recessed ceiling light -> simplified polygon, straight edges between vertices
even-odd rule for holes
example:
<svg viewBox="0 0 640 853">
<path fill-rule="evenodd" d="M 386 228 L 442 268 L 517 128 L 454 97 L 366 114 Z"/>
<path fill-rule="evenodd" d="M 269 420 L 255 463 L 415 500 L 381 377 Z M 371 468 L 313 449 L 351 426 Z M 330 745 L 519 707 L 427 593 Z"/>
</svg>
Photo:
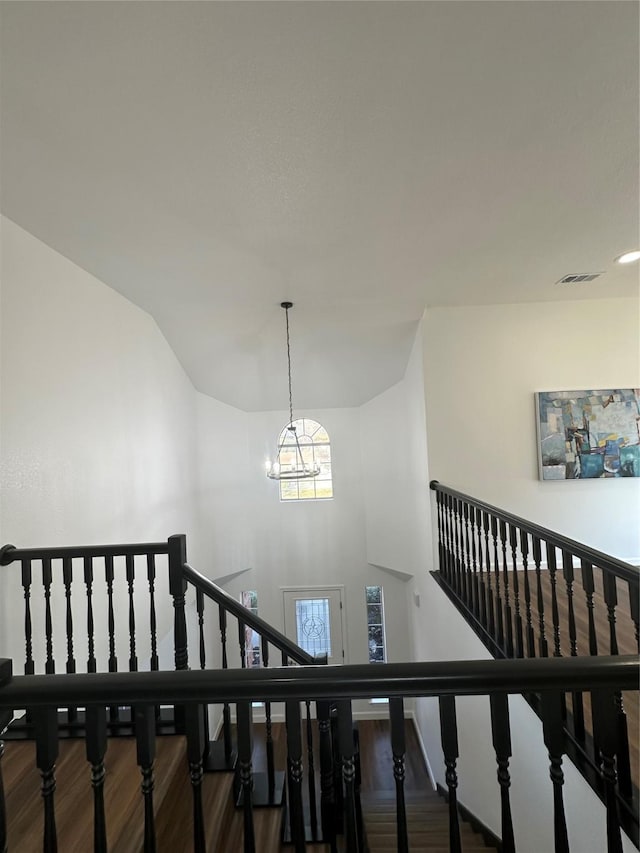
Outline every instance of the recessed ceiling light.
<svg viewBox="0 0 640 853">
<path fill-rule="evenodd" d="M 615 259 L 617 263 L 624 264 L 631 263 L 640 259 L 640 250 L 635 250 L 623 254 L 619 256 Z"/>
</svg>

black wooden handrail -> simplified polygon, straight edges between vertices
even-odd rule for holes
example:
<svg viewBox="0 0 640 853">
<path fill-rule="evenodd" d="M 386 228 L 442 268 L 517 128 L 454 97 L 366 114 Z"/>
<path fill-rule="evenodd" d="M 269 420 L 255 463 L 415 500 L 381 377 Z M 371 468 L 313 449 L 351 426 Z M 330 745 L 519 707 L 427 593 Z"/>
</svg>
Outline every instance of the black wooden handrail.
<svg viewBox="0 0 640 853">
<path fill-rule="evenodd" d="M 560 549 L 568 552 L 582 560 L 612 573 L 623 580 L 637 583 L 640 576 L 640 568 L 634 566 L 548 529 L 443 485 L 436 480 L 432 480 L 429 487 L 435 491 L 459 499 L 472 506 L 489 513 L 495 517 Z"/>
<path fill-rule="evenodd" d="M 77 546 L 71 546 L 47 548 L 34 548 L 24 549 L 8 544 L 0 548 L 0 565 L 6 566 L 17 560 L 40 560 L 44 558 L 54 560 L 64 558 L 89 558 L 131 556 L 154 554 L 168 554 L 169 545 L 167 541 L 163 542 Z"/>
<path fill-rule="evenodd" d="M 476 661 L 453 661 L 388 664 L 258 669 L 196 670 L 118 673 L 15 676 L 0 688 L 0 708 L 19 708 L 58 705 L 108 705 L 116 702 L 129 704 L 167 702 L 173 703 L 265 700 L 282 701 L 287 699 L 326 700 L 366 698 L 380 696 L 484 695 L 495 692 L 511 693 L 600 689 L 637 690 L 640 667 L 640 656 L 631 656 Z"/>
<path fill-rule="evenodd" d="M 204 595 L 212 599 L 240 621 L 260 635 L 283 652 L 293 661 L 302 665 L 310 665 L 324 662 L 324 658 L 318 660 L 309 654 L 291 640 L 268 623 L 250 611 L 228 593 L 192 567 L 186 562 L 183 567 L 183 577 Z"/>
</svg>

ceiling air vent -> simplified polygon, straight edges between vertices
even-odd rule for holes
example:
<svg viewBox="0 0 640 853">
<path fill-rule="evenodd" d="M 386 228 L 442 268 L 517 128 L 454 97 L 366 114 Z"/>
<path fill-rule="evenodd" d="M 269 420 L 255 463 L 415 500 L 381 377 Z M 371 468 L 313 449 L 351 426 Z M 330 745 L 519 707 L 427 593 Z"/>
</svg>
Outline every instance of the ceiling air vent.
<svg viewBox="0 0 640 853">
<path fill-rule="evenodd" d="M 570 274 L 566 275 L 556 282 L 558 284 L 570 284 L 586 282 L 590 282 L 602 275 L 601 271 L 596 273 L 590 273 Z"/>
</svg>

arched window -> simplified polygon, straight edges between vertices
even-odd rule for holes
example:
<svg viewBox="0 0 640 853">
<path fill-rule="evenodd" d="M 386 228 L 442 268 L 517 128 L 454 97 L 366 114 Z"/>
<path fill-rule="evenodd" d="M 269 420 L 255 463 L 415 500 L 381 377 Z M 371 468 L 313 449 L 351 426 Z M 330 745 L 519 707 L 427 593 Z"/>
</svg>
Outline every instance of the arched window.
<svg viewBox="0 0 640 853">
<path fill-rule="evenodd" d="M 296 480 L 280 480 L 280 497 L 282 501 L 316 499 L 329 499 L 333 497 L 331 465 L 330 441 L 328 433 L 321 424 L 308 418 L 301 418 L 293 421 L 304 462 L 309 464 L 316 463 L 320 466 L 320 472 L 316 477 Z M 280 454 L 280 462 L 284 465 L 290 463 L 295 464 L 296 446 L 288 424 L 281 432 L 278 443 L 282 448 Z"/>
</svg>

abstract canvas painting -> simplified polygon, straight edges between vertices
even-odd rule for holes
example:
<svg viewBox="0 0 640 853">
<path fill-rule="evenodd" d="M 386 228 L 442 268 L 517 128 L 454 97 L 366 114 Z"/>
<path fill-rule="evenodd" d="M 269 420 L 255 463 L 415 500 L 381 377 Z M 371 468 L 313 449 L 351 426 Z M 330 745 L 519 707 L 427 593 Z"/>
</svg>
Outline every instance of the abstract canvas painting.
<svg viewBox="0 0 640 853">
<path fill-rule="evenodd" d="M 539 392 L 535 395 L 537 416 L 539 465 L 540 479 L 547 480 L 640 477 L 640 389 L 607 389 L 595 390 Z"/>
</svg>

